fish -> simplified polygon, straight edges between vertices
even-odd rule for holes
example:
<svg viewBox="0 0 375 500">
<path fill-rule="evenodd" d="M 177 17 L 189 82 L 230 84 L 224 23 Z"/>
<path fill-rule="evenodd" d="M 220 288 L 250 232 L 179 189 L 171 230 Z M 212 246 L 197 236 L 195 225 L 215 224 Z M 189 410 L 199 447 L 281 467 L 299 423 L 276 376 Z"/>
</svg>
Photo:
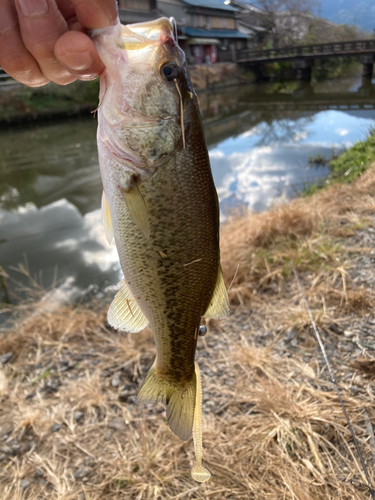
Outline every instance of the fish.
<svg viewBox="0 0 375 500">
<path fill-rule="evenodd" d="M 124 278 L 120 288 L 108 310 L 108 321 L 115 329 L 136 333 L 150 325 L 155 340 L 156 357 L 137 396 L 139 404 L 162 401 L 166 404 L 167 422 L 172 432 L 183 440 L 188 440 L 192 433 L 197 396 L 197 376 L 194 359 L 203 318 L 225 318 L 229 312 L 229 303 L 220 262 L 219 233 L 219 204 L 210 166 L 197 97 L 190 80 L 184 53 L 178 44 L 175 20 L 162 18 L 151 22 L 126 25 L 119 24 L 90 33 L 106 69 L 100 80 L 97 141 L 100 167 L 104 190 L 102 200 L 103 220 L 108 241 L 115 241 Z"/>
</svg>

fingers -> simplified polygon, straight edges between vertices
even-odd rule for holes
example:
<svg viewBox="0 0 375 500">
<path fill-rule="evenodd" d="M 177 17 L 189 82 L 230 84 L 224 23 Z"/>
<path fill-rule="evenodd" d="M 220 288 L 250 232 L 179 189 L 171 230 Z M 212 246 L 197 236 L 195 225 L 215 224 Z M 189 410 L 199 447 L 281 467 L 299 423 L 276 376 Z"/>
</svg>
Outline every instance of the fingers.
<svg viewBox="0 0 375 500">
<path fill-rule="evenodd" d="M 101 28 L 115 23 L 117 18 L 117 7 L 116 0 L 0 0 L 0 64 L 7 73 L 19 81 L 30 86 L 41 86 L 51 81 L 61 84 L 68 84 L 77 78 L 88 80 L 97 77 L 104 69 L 93 43 L 83 32 L 87 29 Z"/>
<path fill-rule="evenodd" d="M 94 44 L 85 34 L 75 31 L 65 33 L 62 37 L 60 37 L 55 46 L 55 55 L 60 64 L 68 70 L 71 75 L 82 80 L 92 80 L 99 76 L 104 70 L 104 66 L 99 57 Z"/>
<path fill-rule="evenodd" d="M 101 74 L 105 68 L 99 57 L 93 42 L 85 35 L 76 31 L 70 31 L 62 36 L 57 42 L 55 46 L 55 55 L 60 64 L 68 70 L 74 76 L 82 80 L 92 80 Z M 71 0 L 71 7 L 64 6 L 64 0 L 57 0 L 58 5 L 65 18 L 69 24 L 73 19 L 78 21 L 72 29 L 79 30 L 80 26 L 90 29 L 105 27 L 115 23 L 118 15 L 116 0 Z"/>
<path fill-rule="evenodd" d="M 43 74 L 36 60 L 29 52 L 24 45 L 21 35 L 19 26 L 17 13 L 12 0 L 2 0 L 1 4 L 0 27 L 0 65 L 8 74 L 20 82 L 30 86 L 41 86 L 47 84 L 48 80 Z"/>
<path fill-rule="evenodd" d="M 71 0 L 75 8 L 76 12 L 77 18 L 81 25 L 88 29 L 103 28 L 115 24 L 118 14 L 116 0 Z"/>
<path fill-rule="evenodd" d="M 55 0 L 16 0 L 16 5 L 22 38 L 25 47 L 38 63 L 43 74 L 47 79 L 60 84 L 66 84 L 71 82 L 75 79 L 59 62 L 56 58 L 54 52 L 54 47 L 57 41 L 62 35 L 68 31 L 68 26 L 63 16 L 57 7 Z"/>
</svg>

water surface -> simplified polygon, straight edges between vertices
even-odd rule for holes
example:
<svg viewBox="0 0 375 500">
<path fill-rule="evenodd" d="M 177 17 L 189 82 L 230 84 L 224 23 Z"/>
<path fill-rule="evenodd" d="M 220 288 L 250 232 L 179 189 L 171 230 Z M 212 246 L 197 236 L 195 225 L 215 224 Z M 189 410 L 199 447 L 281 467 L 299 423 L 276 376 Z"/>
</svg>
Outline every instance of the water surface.
<svg viewBox="0 0 375 500">
<path fill-rule="evenodd" d="M 121 276 L 116 249 L 106 242 L 101 220 L 100 205 L 102 189 L 96 149 L 96 122 L 90 117 L 0 130 L 0 264 L 10 276 L 9 284 L 12 301 L 22 300 L 22 292 L 11 280 L 26 281 L 14 268 L 21 262 L 47 288 L 55 281 L 56 294 L 70 301 L 89 294 L 100 296 L 105 288 L 118 282 Z M 361 88 L 359 79 L 351 79 L 334 92 L 331 83 L 317 85 L 316 89 L 294 88 L 281 88 L 275 94 L 275 86 L 237 88 L 214 94 L 209 92 L 200 96 L 201 108 L 215 183 L 219 194 L 222 218 L 235 208 L 244 206 L 254 210 L 263 210 L 278 199 L 291 197 L 305 185 L 327 174 L 326 169 L 308 168 L 308 157 L 320 153 L 329 157 L 333 148 L 347 147 L 364 138 L 375 117 L 375 93 L 372 87 Z"/>
</svg>

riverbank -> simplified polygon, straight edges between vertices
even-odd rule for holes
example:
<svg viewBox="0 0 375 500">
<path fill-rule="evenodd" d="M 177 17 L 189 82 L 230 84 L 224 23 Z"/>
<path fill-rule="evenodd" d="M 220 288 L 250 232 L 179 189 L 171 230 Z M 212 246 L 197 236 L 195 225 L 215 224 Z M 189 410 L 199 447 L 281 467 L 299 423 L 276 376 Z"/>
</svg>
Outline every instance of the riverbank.
<svg viewBox="0 0 375 500">
<path fill-rule="evenodd" d="M 0 88 L 0 128 L 6 128 L 12 125 L 20 125 L 38 121 L 55 120 L 77 116 L 89 116 L 98 105 L 99 79 L 89 82 L 82 82 L 78 81 L 66 86 L 59 86 L 52 83 L 40 88 L 29 88 L 19 84 Z M 234 63 L 222 63 L 213 65 L 197 65 L 189 68 L 191 79 L 194 87 L 199 94 L 205 95 L 231 88 L 235 94 L 238 89 L 255 85 L 256 77 L 255 73 L 238 66 Z M 351 88 L 356 75 L 360 81 L 360 66 L 356 64 L 347 64 L 345 62 L 338 65 L 339 70 L 332 72 L 326 71 L 321 67 L 317 68 L 313 76 L 312 85 L 324 93 L 328 84 L 334 87 L 333 91 L 342 91 L 341 86 Z M 292 93 L 300 87 L 294 71 L 289 63 L 274 63 L 268 66 L 265 76 L 269 84 L 262 86 L 266 93 Z"/>
<path fill-rule="evenodd" d="M 60 86 L 50 82 L 46 87 L 34 88 L 30 88 L 20 84 L 0 89 L 0 126 L 4 127 L 13 124 L 23 124 L 29 122 L 50 119 L 56 119 L 74 116 L 88 116 L 97 107 L 99 92 L 99 80 L 88 82 L 75 82 L 67 86 Z"/>
<path fill-rule="evenodd" d="M 183 443 L 166 428 L 163 405 L 135 406 L 135 396 L 155 356 L 154 344 L 149 329 L 137 334 L 117 333 L 107 326 L 105 305 L 97 302 L 88 307 L 60 307 L 40 295 L 17 311 L 13 326 L 2 333 L 0 340 L 0 481 L 3 499 L 119 499 L 178 499 L 182 498 L 245 499 L 365 499 L 369 496 L 345 419 L 329 378 L 291 269 L 293 264 L 299 275 L 309 304 L 322 335 L 351 420 L 371 476 L 374 481 L 374 454 L 375 392 L 372 382 L 375 376 L 374 338 L 375 270 L 375 164 L 366 163 L 366 170 L 346 184 L 338 182 L 310 196 L 276 206 L 267 212 L 232 218 L 221 230 L 222 263 L 227 287 L 235 277 L 229 292 L 232 311 L 228 320 L 208 320 L 208 334 L 198 340 L 197 358 L 203 374 L 204 440 L 204 459 L 213 476 L 210 482 L 200 486 L 189 477 L 194 454 L 192 442 Z"/>
<path fill-rule="evenodd" d="M 18 84 L 0 89 L 0 128 L 12 124 L 18 124 L 49 119 L 56 119 L 75 116 L 87 116 L 98 106 L 99 86 L 99 79 L 89 82 L 82 82 L 78 81 L 66 86 L 60 86 L 50 82 L 46 87 L 36 88 L 31 88 Z M 237 86 L 245 81 L 240 77 L 244 74 L 234 63 L 222 63 L 214 65 L 201 65 L 190 68 L 191 77 L 194 87 L 197 91 L 215 91 Z"/>
</svg>

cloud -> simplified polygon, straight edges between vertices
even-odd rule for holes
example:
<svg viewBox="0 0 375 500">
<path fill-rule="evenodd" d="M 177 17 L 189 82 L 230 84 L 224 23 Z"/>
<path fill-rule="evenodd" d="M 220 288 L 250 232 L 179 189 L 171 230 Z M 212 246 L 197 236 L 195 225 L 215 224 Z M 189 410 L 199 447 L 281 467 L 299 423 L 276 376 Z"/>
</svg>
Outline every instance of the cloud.
<svg viewBox="0 0 375 500">
<path fill-rule="evenodd" d="M 345 135 L 349 134 L 349 130 L 340 128 L 339 128 L 335 130 L 335 133 L 341 136 L 347 136 Z"/>
</svg>

